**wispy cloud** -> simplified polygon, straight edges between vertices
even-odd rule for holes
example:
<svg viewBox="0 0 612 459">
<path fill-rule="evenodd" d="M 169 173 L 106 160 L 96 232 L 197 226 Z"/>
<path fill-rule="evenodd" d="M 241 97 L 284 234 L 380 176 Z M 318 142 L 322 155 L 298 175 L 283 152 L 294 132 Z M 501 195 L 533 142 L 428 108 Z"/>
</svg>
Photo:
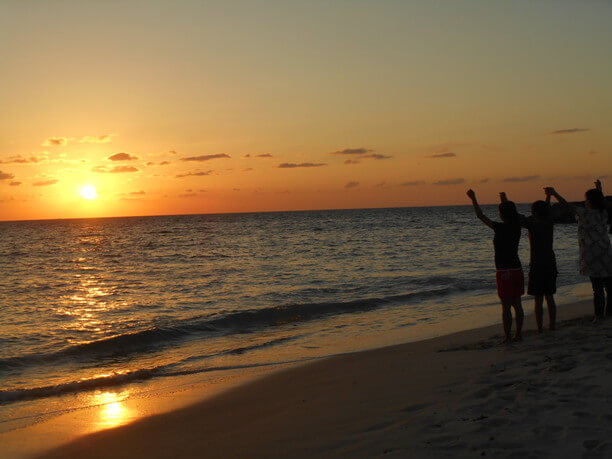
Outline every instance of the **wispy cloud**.
<svg viewBox="0 0 612 459">
<path fill-rule="evenodd" d="M 563 129 L 557 130 L 550 132 L 553 134 L 570 134 L 583 132 L 590 131 L 590 128 L 570 128 L 568 129 Z"/>
<path fill-rule="evenodd" d="M 42 145 L 45 146 L 64 146 L 68 143 L 68 139 L 65 137 L 54 137 L 48 139 L 44 141 Z"/>
<path fill-rule="evenodd" d="M 358 185 L 359 187 L 360 182 L 356 181 L 351 181 L 345 184 L 344 188 L 348 189 L 357 187 Z"/>
<path fill-rule="evenodd" d="M 7 180 L 12 179 L 15 177 L 14 174 L 9 173 L 5 173 L 1 171 L 0 172 L 0 180 Z"/>
<path fill-rule="evenodd" d="M 256 157 L 261 158 L 271 158 L 275 157 L 271 154 L 265 153 L 267 154 L 260 154 L 256 155 Z"/>
<path fill-rule="evenodd" d="M 377 154 L 370 154 L 361 156 L 358 158 L 368 158 L 372 159 L 379 160 L 391 159 L 393 157 L 387 155 L 379 154 L 375 153 Z"/>
<path fill-rule="evenodd" d="M 129 195 L 144 195 L 146 194 L 144 190 L 140 190 L 142 191 L 134 191 L 129 193 Z"/>
<path fill-rule="evenodd" d="M 15 163 L 19 164 L 34 163 L 39 163 L 48 159 L 48 156 L 32 156 L 28 158 L 17 155 L 18 156 L 13 156 L 6 159 L 0 160 L 0 164 L 6 164 Z"/>
<path fill-rule="evenodd" d="M 540 175 L 529 175 L 531 176 L 513 177 L 504 178 L 502 182 L 511 182 L 509 183 L 524 182 L 531 181 L 540 178 Z"/>
<path fill-rule="evenodd" d="M 344 161 L 344 164 L 349 165 L 359 164 L 362 162 L 358 160 L 350 158 Z"/>
<path fill-rule="evenodd" d="M 230 158 L 230 156 L 226 154 L 214 154 L 212 155 L 205 155 L 190 157 L 186 157 L 180 159 L 183 161 L 202 162 L 220 158 Z"/>
<path fill-rule="evenodd" d="M 128 153 L 122 152 L 111 155 L 111 156 L 108 157 L 108 160 L 115 161 L 127 161 L 136 160 L 139 158 Z"/>
<path fill-rule="evenodd" d="M 58 180 L 54 179 L 49 180 L 41 181 L 33 183 L 33 186 L 39 187 L 44 186 L 49 186 L 58 183 Z"/>
<path fill-rule="evenodd" d="M 331 154 L 338 155 L 361 155 L 373 152 L 374 150 L 363 148 L 348 148 L 343 150 L 332 152 L 331 153 Z"/>
<path fill-rule="evenodd" d="M 400 184 L 400 186 L 416 186 L 425 185 L 425 182 L 423 181 L 408 181 Z"/>
<path fill-rule="evenodd" d="M 438 159 L 447 158 L 453 158 L 458 156 L 455 153 L 451 152 L 446 152 L 444 153 L 439 153 L 428 156 L 430 158 Z"/>
<path fill-rule="evenodd" d="M 301 168 L 318 167 L 325 166 L 328 164 L 326 163 L 283 163 L 279 164 L 278 168 Z"/>
<path fill-rule="evenodd" d="M 484 178 L 480 180 L 479 183 L 483 184 L 488 183 L 490 179 L 488 178 Z"/>
<path fill-rule="evenodd" d="M 81 137 L 78 141 L 80 143 L 87 143 L 98 144 L 107 143 L 111 141 L 113 136 L 115 136 L 115 134 L 103 134 L 105 135 L 93 136 L 85 136 Z"/>
<path fill-rule="evenodd" d="M 186 173 L 179 174 L 174 177 L 178 178 L 182 178 L 192 176 L 205 176 L 209 175 L 214 171 L 210 170 L 208 171 L 186 172 Z"/>
<path fill-rule="evenodd" d="M 22 184 L 22 182 L 18 181 L 13 181 L 8 184 L 11 186 L 18 186 Z"/>
<path fill-rule="evenodd" d="M 465 179 L 463 178 L 455 178 L 453 179 L 449 179 L 437 181 L 432 184 L 436 185 L 456 185 L 465 183 Z"/>
<path fill-rule="evenodd" d="M 107 169 L 106 167 L 102 166 L 97 166 L 93 168 L 92 167 L 92 172 L 99 173 L 118 173 L 137 172 L 140 170 L 139 169 L 135 167 L 131 166 L 116 166 L 111 169 Z"/>
<path fill-rule="evenodd" d="M 179 194 L 178 197 L 183 198 L 190 198 L 197 197 L 197 193 L 191 192 L 189 193 L 187 193 Z"/>
</svg>

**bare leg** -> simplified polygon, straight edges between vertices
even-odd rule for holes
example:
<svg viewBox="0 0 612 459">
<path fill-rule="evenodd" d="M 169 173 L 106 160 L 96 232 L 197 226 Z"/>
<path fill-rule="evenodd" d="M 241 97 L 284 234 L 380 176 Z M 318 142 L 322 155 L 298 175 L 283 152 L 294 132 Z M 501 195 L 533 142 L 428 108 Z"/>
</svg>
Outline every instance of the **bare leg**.
<svg viewBox="0 0 612 459">
<path fill-rule="evenodd" d="M 549 317 L 549 330 L 552 330 L 551 331 L 556 329 L 556 311 L 557 309 L 554 297 L 551 293 L 551 295 L 547 295 L 545 296 L 548 309 Z"/>
<path fill-rule="evenodd" d="M 521 297 L 517 297 L 512 300 L 512 305 L 515 311 L 516 323 L 516 330 L 515 334 L 513 338 L 516 342 L 522 339 L 522 329 L 524 318 L 524 314 L 521 302 Z"/>
<path fill-rule="evenodd" d="M 535 315 L 538 329 L 538 333 L 542 333 L 543 329 L 543 305 L 544 297 L 541 295 L 534 295 L 535 305 Z M 549 310 L 550 312 L 550 305 Z M 548 296 L 547 299 L 548 301 Z"/>
<path fill-rule="evenodd" d="M 511 342 L 512 315 L 511 310 L 512 303 L 512 299 L 502 299 L 502 319 L 505 336 L 504 342 Z"/>
</svg>

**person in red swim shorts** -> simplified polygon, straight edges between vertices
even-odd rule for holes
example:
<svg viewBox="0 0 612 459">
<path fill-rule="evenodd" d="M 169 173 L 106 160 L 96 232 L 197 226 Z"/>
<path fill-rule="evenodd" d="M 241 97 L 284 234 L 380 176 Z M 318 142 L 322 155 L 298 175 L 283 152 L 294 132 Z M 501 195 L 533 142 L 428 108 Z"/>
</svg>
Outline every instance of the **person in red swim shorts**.
<svg viewBox="0 0 612 459">
<path fill-rule="evenodd" d="M 471 189 L 466 192 L 472 202 L 476 216 L 489 227 L 494 230 L 494 242 L 497 287 L 502 306 L 502 319 L 505 336 L 504 342 L 517 341 L 521 340 L 521 334 L 524 317 L 521 301 L 521 297 L 524 293 L 524 276 L 522 266 L 518 254 L 518 249 L 521 233 L 521 227 L 519 217 L 514 202 L 503 199 L 499 206 L 499 215 L 502 221 L 500 222 L 493 221 L 484 215 L 477 201 L 475 192 Z M 514 309 L 516 324 L 515 336 L 511 336 L 512 326 L 512 309 Z"/>
</svg>

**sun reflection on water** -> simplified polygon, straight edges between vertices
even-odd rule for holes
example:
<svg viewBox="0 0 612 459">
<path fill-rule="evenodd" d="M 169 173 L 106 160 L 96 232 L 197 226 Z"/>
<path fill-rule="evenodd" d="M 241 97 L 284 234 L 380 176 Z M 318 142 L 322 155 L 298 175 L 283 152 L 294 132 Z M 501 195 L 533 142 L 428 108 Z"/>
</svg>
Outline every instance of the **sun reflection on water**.
<svg viewBox="0 0 612 459">
<path fill-rule="evenodd" d="M 128 423 L 133 416 L 132 410 L 129 409 L 124 402 L 128 395 L 126 392 L 117 393 L 113 392 L 101 392 L 93 395 L 93 401 L 95 405 L 100 405 L 98 425 L 99 425 L 100 429 L 105 429 L 119 426 Z"/>
</svg>

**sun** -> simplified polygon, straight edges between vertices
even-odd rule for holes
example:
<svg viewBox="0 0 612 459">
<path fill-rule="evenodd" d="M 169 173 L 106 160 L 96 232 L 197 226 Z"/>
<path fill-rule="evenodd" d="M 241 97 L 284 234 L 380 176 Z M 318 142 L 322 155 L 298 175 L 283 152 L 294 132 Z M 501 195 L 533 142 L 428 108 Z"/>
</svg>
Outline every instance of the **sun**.
<svg viewBox="0 0 612 459">
<path fill-rule="evenodd" d="M 80 190 L 80 194 L 82 198 L 90 200 L 97 198 L 97 193 L 96 188 L 92 185 L 84 185 Z"/>
</svg>

